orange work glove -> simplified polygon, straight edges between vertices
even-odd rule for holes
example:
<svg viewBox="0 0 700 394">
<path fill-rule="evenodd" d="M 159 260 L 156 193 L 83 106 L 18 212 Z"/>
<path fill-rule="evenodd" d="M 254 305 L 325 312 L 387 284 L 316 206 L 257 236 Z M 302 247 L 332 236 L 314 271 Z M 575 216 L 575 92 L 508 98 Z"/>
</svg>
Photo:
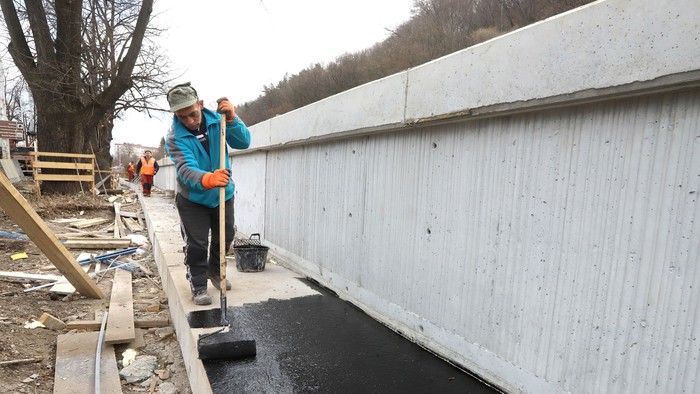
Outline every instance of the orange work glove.
<svg viewBox="0 0 700 394">
<path fill-rule="evenodd" d="M 226 97 L 223 97 L 217 100 L 218 105 L 217 112 L 221 114 L 225 114 L 227 123 L 233 122 L 235 114 L 234 107 Z"/>
<path fill-rule="evenodd" d="M 201 182 L 205 189 L 208 190 L 217 187 L 226 187 L 229 182 L 229 174 L 228 170 L 222 169 L 218 169 L 211 173 L 206 173 L 203 177 Z"/>
</svg>

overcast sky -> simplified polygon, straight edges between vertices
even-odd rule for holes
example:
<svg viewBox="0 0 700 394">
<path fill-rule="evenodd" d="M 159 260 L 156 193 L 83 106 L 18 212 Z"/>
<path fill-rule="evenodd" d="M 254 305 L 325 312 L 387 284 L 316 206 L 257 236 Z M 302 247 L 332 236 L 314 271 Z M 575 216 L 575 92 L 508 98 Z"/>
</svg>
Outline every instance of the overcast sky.
<svg viewBox="0 0 700 394">
<path fill-rule="evenodd" d="M 207 107 L 213 107 L 217 97 L 226 96 L 235 104 L 257 99 L 265 85 L 276 84 L 287 74 L 292 75 L 315 63 L 328 64 L 344 53 L 357 52 L 385 39 L 389 34 L 388 29 L 393 29 L 409 19 L 413 0 L 365 0 L 343 1 L 320 0 L 212 0 L 183 4 L 179 2 L 156 0 L 154 12 L 157 16 L 157 24 L 169 30 L 162 36 L 162 44 L 168 51 L 174 69 L 183 75 L 177 82 L 192 82 Z M 168 114 L 151 120 L 135 112 L 114 123 L 113 142 L 131 142 L 149 146 L 157 146 L 169 127 L 171 118 Z M 164 97 L 160 105 L 167 107 Z"/>
</svg>

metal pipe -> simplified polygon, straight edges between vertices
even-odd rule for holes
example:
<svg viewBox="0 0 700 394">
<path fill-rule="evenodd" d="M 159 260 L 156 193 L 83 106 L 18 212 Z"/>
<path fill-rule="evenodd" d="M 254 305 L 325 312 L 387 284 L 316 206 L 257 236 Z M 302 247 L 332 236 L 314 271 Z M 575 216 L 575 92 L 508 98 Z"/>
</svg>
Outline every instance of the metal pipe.
<svg viewBox="0 0 700 394">
<path fill-rule="evenodd" d="M 100 369 L 101 353 L 103 342 L 106 324 L 108 317 L 108 311 L 105 311 L 104 313 L 100 331 L 98 337 L 96 353 L 95 370 L 95 383 L 94 390 L 95 394 L 100 394 Z"/>
</svg>

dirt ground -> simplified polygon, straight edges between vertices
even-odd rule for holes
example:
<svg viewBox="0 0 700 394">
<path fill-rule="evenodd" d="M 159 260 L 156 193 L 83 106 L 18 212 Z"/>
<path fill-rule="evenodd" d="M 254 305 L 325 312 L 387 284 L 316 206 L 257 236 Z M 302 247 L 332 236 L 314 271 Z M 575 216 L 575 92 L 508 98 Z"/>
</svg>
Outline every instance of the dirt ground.
<svg viewBox="0 0 700 394">
<path fill-rule="evenodd" d="M 76 293 L 68 296 L 52 296 L 48 287 L 26 292 L 25 290 L 48 282 L 41 280 L 18 279 L 0 276 L 0 385 L 2 393 L 53 393 L 56 356 L 56 337 L 68 333 L 68 329 L 25 328 L 26 323 L 36 320 L 45 312 L 64 322 L 76 320 L 95 320 L 96 313 L 108 309 L 114 269 L 106 272 L 96 283 L 106 295 L 105 299 L 90 299 Z M 172 393 L 191 394 L 190 388 L 178 342 L 172 328 L 144 328 L 145 346 L 136 350 L 138 354 L 156 356 L 158 364 L 150 378 L 141 382 L 131 383 L 121 380 L 123 393 Z M 111 234 L 114 221 L 114 209 L 107 196 L 95 196 L 84 194 L 34 197 L 32 190 L 33 183 L 24 181 L 14 185 L 56 234 L 76 232 L 65 223 L 51 222 L 57 219 L 82 218 L 107 218 L 110 222 L 78 231 Z M 151 251 L 150 242 L 139 246 L 137 253 L 119 258 L 121 262 L 133 261 L 142 267 L 133 272 L 132 281 L 135 319 L 157 319 L 169 318 L 167 297 L 163 291 Z M 0 236 L 0 271 L 61 275 L 32 241 Z M 127 191 L 121 197 L 122 211 L 136 212 L 140 206 L 132 191 Z M 15 233 L 24 232 L 0 209 L 0 232 Z M 128 345 L 116 345 L 115 350 L 119 371 L 122 369 L 123 354 Z M 99 255 L 115 251 L 68 249 L 76 259 L 82 251 Z M 3 365 L 3 362 L 40 357 L 40 361 L 14 365 Z M 11 256 L 25 252 L 28 257 L 13 260 Z M 145 230 L 134 233 L 147 237 Z"/>
</svg>

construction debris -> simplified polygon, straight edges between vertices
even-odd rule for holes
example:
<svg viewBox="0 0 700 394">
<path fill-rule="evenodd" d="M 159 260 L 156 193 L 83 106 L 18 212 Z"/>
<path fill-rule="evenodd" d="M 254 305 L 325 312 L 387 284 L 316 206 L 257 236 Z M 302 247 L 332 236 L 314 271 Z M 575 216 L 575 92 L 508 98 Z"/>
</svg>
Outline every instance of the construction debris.
<svg viewBox="0 0 700 394">
<path fill-rule="evenodd" d="M 137 220 L 133 218 L 122 218 L 122 220 L 127 229 L 132 233 L 140 232 L 144 231 L 143 227 L 139 224 Z"/>
<path fill-rule="evenodd" d="M 43 281 L 57 281 L 65 278 L 62 276 L 46 274 L 35 274 L 19 272 L 0 271 L 0 278 L 5 277 L 10 278 L 23 279 Z"/>
<path fill-rule="evenodd" d="M 17 359 L 15 360 L 0 361 L 0 366 L 7 366 L 25 364 L 40 362 L 44 360 L 44 358 L 42 357 L 34 357 L 32 358 Z"/>
<path fill-rule="evenodd" d="M 28 256 L 26 252 L 21 252 L 23 253 L 18 253 L 11 256 L 11 260 L 15 261 L 16 260 L 20 259 L 24 259 L 28 258 Z"/>
<path fill-rule="evenodd" d="M 22 326 L 26 329 L 45 328 L 45 326 L 40 322 L 36 320 L 32 320 L 31 322 L 29 321 L 25 322 L 24 326 Z"/>
<path fill-rule="evenodd" d="M 72 238 L 63 240 L 62 242 L 65 247 L 69 249 L 98 249 L 102 250 L 107 249 L 113 249 L 126 248 L 130 246 L 131 242 L 129 239 L 92 239 Z"/>
<path fill-rule="evenodd" d="M 120 216 L 124 217 L 133 218 L 137 218 L 144 219 L 143 214 L 141 213 L 136 213 L 125 211 L 120 211 Z"/>
<path fill-rule="evenodd" d="M 4 232 L 0 231 L 0 237 L 2 237 L 18 239 L 28 240 L 29 238 L 24 234 L 12 233 L 8 232 Z"/>
<path fill-rule="evenodd" d="M 76 221 L 72 221 L 69 225 L 71 227 L 82 229 L 83 228 L 95 226 L 101 224 L 103 224 L 110 221 L 109 219 L 101 218 L 96 218 L 92 219 L 80 219 Z"/>
<path fill-rule="evenodd" d="M 102 349 L 101 359 L 102 392 L 130 392 L 135 391 L 176 393 L 175 385 L 161 382 L 169 378 L 181 388 L 186 386 L 186 371 L 172 363 L 176 346 L 164 346 L 163 342 L 178 341 L 172 330 L 156 331 L 152 329 L 170 326 L 167 297 L 163 295 L 162 286 L 154 265 L 140 201 L 130 189 L 119 195 L 57 196 L 47 194 L 40 199 L 30 200 L 33 208 L 48 222 L 47 231 L 56 237 L 56 243 L 65 248 L 69 246 L 70 259 L 77 264 L 77 268 L 103 289 L 118 291 L 111 274 L 122 272 L 131 277 L 133 288 L 122 293 L 124 299 L 131 299 L 133 309 L 125 314 L 131 317 L 134 339 L 123 345 L 157 356 L 158 372 L 146 367 L 145 380 L 129 384 L 123 379 L 119 389 L 119 372 L 113 361 L 121 360 L 122 344 L 116 348 L 106 343 Z M 93 384 L 96 345 L 102 319 L 86 320 L 109 306 L 109 320 L 118 314 L 118 307 L 104 300 L 88 300 L 71 285 L 48 254 L 42 255 L 32 233 L 21 225 L 34 223 L 21 217 L 22 224 L 13 220 L 5 221 L 0 228 L 0 244 L 7 252 L 0 276 L 0 295 L 13 295 L 12 301 L 4 297 L 13 307 L 0 311 L 0 337 L 14 331 L 13 342 L 2 340 L 5 352 L 0 363 L 0 370 L 24 369 L 4 391 L 36 391 L 35 386 L 43 393 L 48 385 L 53 385 L 54 392 L 83 392 L 83 384 L 91 392 Z M 10 262 L 10 256 L 25 250 L 28 258 Z M 39 348 L 47 351 L 47 358 L 33 358 Z M 53 370 L 53 380 L 43 374 L 47 367 Z M 18 184 L 19 191 L 33 198 L 30 188 L 25 192 Z M 5 194 L 0 193 L 0 206 L 5 207 Z M 55 345 L 56 352 L 49 355 L 48 348 Z M 119 211 L 109 212 L 117 202 Z M 115 317 L 115 322 L 130 320 Z M 44 301 L 49 295 L 54 302 Z M 78 251 L 87 252 L 76 257 Z M 43 361 L 35 367 L 30 364 Z M 113 293 L 111 299 L 120 298 Z M 117 228 L 118 238 L 113 237 Z M 93 309 L 87 312 L 86 305 Z"/>
<path fill-rule="evenodd" d="M 57 318 L 45 312 L 39 318 L 38 322 L 42 323 L 45 327 L 52 330 L 59 331 L 63 330 L 67 326 L 64 322 Z"/>
<path fill-rule="evenodd" d="M 0 207 L 24 231 L 37 246 L 83 295 L 94 298 L 104 298 L 104 294 L 77 265 L 68 251 L 60 242 L 47 225 L 3 174 L 0 174 Z"/>
</svg>

